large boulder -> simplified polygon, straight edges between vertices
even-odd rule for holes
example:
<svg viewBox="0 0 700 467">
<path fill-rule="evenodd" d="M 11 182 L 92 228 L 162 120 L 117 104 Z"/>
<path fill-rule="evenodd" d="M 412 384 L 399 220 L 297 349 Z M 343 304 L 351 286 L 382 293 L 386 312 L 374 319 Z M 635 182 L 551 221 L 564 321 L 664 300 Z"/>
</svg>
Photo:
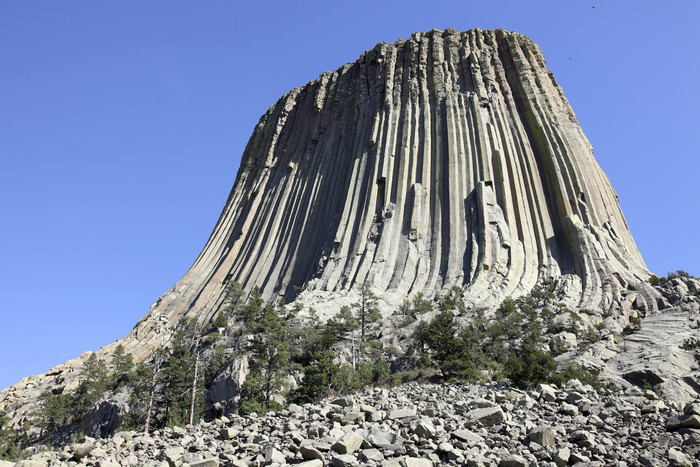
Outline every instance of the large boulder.
<svg viewBox="0 0 700 467">
<path fill-rule="evenodd" d="M 116 431 L 119 426 L 121 416 L 128 412 L 129 404 L 129 392 L 121 392 L 107 399 L 100 401 L 90 410 L 86 414 L 80 422 L 80 430 L 84 435 L 95 438 L 106 438 L 112 436 Z"/>
<path fill-rule="evenodd" d="M 242 386 L 249 372 L 248 360 L 245 355 L 236 359 L 223 369 L 214 380 L 207 394 L 207 399 L 210 404 L 219 404 L 223 406 L 227 412 L 232 410 L 239 395 Z"/>
</svg>

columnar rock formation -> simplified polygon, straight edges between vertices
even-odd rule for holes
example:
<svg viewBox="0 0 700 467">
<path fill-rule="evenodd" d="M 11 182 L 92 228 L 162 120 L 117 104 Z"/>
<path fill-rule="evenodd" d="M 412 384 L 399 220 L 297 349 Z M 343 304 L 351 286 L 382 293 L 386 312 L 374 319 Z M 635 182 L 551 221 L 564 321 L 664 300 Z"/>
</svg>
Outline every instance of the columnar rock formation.
<svg viewBox="0 0 700 467">
<path fill-rule="evenodd" d="M 281 297 L 314 305 L 321 316 L 355 300 L 358 286 L 368 281 L 386 311 L 419 291 L 429 298 L 457 286 L 470 306 L 496 305 L 505 297 L 523 295 L 546 277 L 556 278 L 562 299 L 572 305 L 596 309 L 656 309 L 657 294 L 644 281 L 649 275 L 622 214 L 613 188 L 593 158 L 593 152 L 562 92 L 547 68 L 539 48 L 525 36 L 500 30 L 459 32 L 451 30 L 419 33 L 390 45 L 381 43 L 358 59 L 286 94 L 262 116 L 244 152 L 235 184 L 210 239 L 186 275 L 154 305 L 122 343 L 139 359 L 168 339 L 170 323 L 185 315 L 206 323 L 218 312 L 224 300 L 226 283 L 239 281 L 246 291 L 258 285 L 267 299 Z M 70 364 L 51 372 L 62 379 Z"/>
<path fill-rule="evenodd" d="M 265 297 L 329 302 L 345 300 L 359 284 L 368 281 L 387 304 L 395 303 L 418 291 L 430 296 L 458 286 L 470 304 L 495 304 L 504 297 L 525 294 L 543 277 L 560 277 L 572 301 L 580 306 L 609 308 L 627 288 L 649 276 L 621 212 L 615 192 L 594 159 L 593 152 L 559 86 L 555 82 L 538 47 L 523 35 L 502 31 L 433 31 L 388 45 L 381 43 L 354 62 L 286 94 L 262 116 L 245 150 L 237 179 L 218 223 L 202 253 L 181 281 L 160 300 L 150 317 L 161 316 L 166 321 L 186 312 L 206 320 L 221 303 L 224 284 L 235 279 L 248 289 L 259 285 Z M 655 308 L 643 286 L 637 302 Z"/>
</svg>

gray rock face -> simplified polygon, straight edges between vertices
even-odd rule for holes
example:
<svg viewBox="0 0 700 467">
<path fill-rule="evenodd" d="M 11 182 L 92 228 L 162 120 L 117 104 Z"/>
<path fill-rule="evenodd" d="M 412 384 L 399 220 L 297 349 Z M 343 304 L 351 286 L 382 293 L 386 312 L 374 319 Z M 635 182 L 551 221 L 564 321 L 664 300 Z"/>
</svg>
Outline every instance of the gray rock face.
<svg viewBox="0 0 700 467">
<path fill-rule="evenodd" d="M 107 400 L 100 401 L 93 409 L 89 411 L 81 422 L 80 429 L 85 435 L 96 438 L 109 437 L 115 432 L 119 425 L 119 418 L 125 411 L 128 406 L 128 394 L 124 393 L 120 393 Z"/>
<path fill-rule="evenodd" d="M 249 372 L 247 357 L 243 356 L 235 360 L 222 371 L 214 380 L 207 394 L 209 404 L 219 403 L 225 405 L 229 403 L 233 397 L 237 396 Z"/>
<path fill-rule="evenodd" d="M 413 34 L 408 40 L 378 45 L 351 63 L 285 95 L 262 116 L 246 148 L 232 192 L 211 237 L 187 274 L 157 302 L 123 343 L 136 357 L 162 342 L 164 325 L 180 314 L 207 321 L 219 310 L 227 281 L 239 281 L 247 291 L 258 285 L 266 299 L 283 296 L 288 303 L 295 299 L 315 307 L 321 316 L 356 300 L 356 288 L 368 281 L 386 310 L 419 291 L 430 297 L 458 286 L 469 305 L 494 305 L 506 297 L 526 294 L 542 277 L 556 276 L 567 300 L 582 307 L 607 309 L 623 301 L 622 290 L 635 286 L 634 306 L 653 312 L 659 295 L 644 281 L 649 275 L 623 217 L 614 190 L 599 167 L 566 99 L 547 68 L 539 47 L 522 35 L 505 31 L 449 30 Z"/>
<path fill-rule="evenodd" d="M 555 433 L 553 429 L 548 426 L 542 425 L 535 428 L 528 433 L 527 436 L 530 440 L 537 443 L 542 446 L 555 446 Z"/>
</svg>

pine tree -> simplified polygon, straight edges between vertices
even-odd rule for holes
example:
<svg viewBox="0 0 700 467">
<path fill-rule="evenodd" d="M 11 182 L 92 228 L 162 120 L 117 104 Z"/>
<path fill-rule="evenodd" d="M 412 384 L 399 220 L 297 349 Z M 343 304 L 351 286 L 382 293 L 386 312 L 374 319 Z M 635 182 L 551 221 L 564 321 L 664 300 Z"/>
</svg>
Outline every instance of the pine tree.
<svg viewBox="0 0 700 467">
<path fill-rule="evenodd" d="M 21 447 L 22 441 L 21 433 L 14 429 L 10 424 L 10 419 L 5 416 L 0 416 L 0 460 L 11 461 L 18 461 L 22 455 L 22 451 Z"/>
<path fill-rule="evenodd" d="M 263 412 L 280 408 L 273 398 L 274 394 L 279 392 L 289 371 L 291 365 L 288 334 L 284 321 L 281 317 L 279 311 L 270 305 L 260 308 L 259 292 L 253 296 L 253 303 L 246 304 L 241 311 L 245 313 L 245 318 L 246 327 L 252 335 L 248 343 L 249 359 L 249 374 L 242 388 L 241 404 L 239 409 L 240 413 Z M 257 315 L 252 312 L 257 311 Z"/>
<path fill-rule="evenodd" d="M 350 340 L 352 333 L 360 328 L 360 323 L 351 310 L 346 304 L 336 314 L 327 321 L 326 328 L 329 333 L 336 337 L 336 340 Z"/>
<path fill-rule="evenodd" d="M 33 415 L 38 418 L 38 425 L 41 430 L 40 436 L 42 437 L 46 434 L 51 434 L 56 432 L 73 421 L 72 412 L 72 407 L 74 403 L 73 397 L 69 394 L 55 394 L 49 391 L 45 391 L 39 395 L 40 404 L 39 408 Z"/>
<path fill-rule="evenodd" d="M 246 331 L 250 331 L 255 325 L 255 323 L 261 314 L 264 304 L 259 287 L 255 286 L 252 290 L 248 299 L 239 309 L 235 315 L 241 320 Z"/>
<path fill-rule="evenodd" d="M 331 390 L 334 382 L 340 369 L 338 365 L 334 363 L 334 352 L 327 350 L 319 350 L 313 354 L 313 356 L 303 370 L 304 374 L 302 382 L 293 394 L 293 400 L 302 403 L 307 403 L 315 401 Z"/>
<path fill-rule="evenodd" d="M 155 387 L 152 395 L 151 391 L 153 383 L 157 376 L 158 370 L 154 371 L 154 368 L 145 362 L 141 362 L 136 366 L 131 374 L 130 382 L 131 388 L 128 413 L 124 414 L 120 420 L 120 427 L 127 429 L 139 429 L 144 427 L 147 419 L 150 427 L 151 417 L 151 413 L 149 413 L 149 402 L 153 408 L 153 398 L 156 396 Z M 158 358 L 158 353 L 163 350 L 161 348 L 154 353 L 154 358 L 150 365 Z"/>
<path fill-rule="evenodd" d="M 219 312 L 216 317 L 214 321 L 210 324 L 213 329 L 224 328 L 227 326 L 228 321 L 224 313 L 225 312 Z"/>
<path fill-rule="evenodd" d="M 79 378 L 80 382 L 74 396 L 75 412 L 75 416 L 76 420 L 81 419 L 95 404 L 104 394 L 107 388 L 109 382 L 107 368 L 104 361 L 98 358 L 96 353 L 92 353 L 83 365 Z"/>
<path fill-rule="evenodd" d="M 134 365 L 133 357 L 130 353 L 126 353 L 122 344 L 120 342 L 112 353 L 111 361 L 112 375 L 110 386 L 116 391 L 120 386 L 128 383 L 130 379 L 130 373 Z"/>
<path fill-rule="evenodd" d="M 360 286 L 360 301 L 354 304 L 356 310 L 356 317 L 360 324 L 360 328 L 361 334 L 360 338 L 361 342 L 365 341 L 367 334 L 373 331 L 375 326 L 381 319 L 381 314 L 377 306 L 378 301 L 376 296 L 371 290 L 369 283 L 365 282 Z"/>
<path fill-rule="evenodd" d="M 223 309 L 226 319 L 237 315 L 238 311 L 243 304 L 243 298 L 244 292 L 240 283 L 235 281 L 231 282 L 227 282 Z"/>
<path fill-rule="evenodd" d="M 147 392 L 148 396 L 144 418 L 144 432 L 148 435 L 157 397 L 158 381 L 163 364 L 166 358 L 166 353 L 164 349 L 157 349 L 154 353 L 154 357 L 150 368 L 143 366 L 139 367 L 137 374 L 143 375 L 143 394 Z"/>
<path fill-rule="evenodd" d="M 428 347 L 432 352 L 432 359 L 437 362 L 442 373 L 446 379 L 456 378 L 460 379 L 473 380 L 478 378 L 473 358 L 465 341 L 457 336 L 457 328 L 452 310 L 447 307 L 428 323 L 417 327 L 415 335 L 416 340 L 419 345 Z"/>
<path fill-rule="evenodd" d="M 192 319 L 183 318 L 179 322 L 171 342 L 170 353 L 164 365 L 162 377 L 163 391 L 164 421 L 167 426 L 180 426 L 196 420 L 203 411 L 204 402 L 202 397 L 203 379 L 198 379 L 198 368 L 199 360 L 196 348 L 200 330 L 197 323 Z"/>
</svg>

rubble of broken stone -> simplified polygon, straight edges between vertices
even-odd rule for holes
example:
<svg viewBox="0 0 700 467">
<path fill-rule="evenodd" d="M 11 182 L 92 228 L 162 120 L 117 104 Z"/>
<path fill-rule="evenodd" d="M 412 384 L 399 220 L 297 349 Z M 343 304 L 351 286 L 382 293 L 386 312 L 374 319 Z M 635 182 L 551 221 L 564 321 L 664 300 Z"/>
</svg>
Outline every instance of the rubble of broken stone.
<svg viewBox="0 0 700 467">
<path fill-rule="evenodd" d="M 311 466 L 420 466 L 443 465 L 492 466 L 638 465 L 649 466 L 700 466 L 700 402 L 688 403 L 681 413 L 672 408 L 652 391 L 631 387 L 624 391 L 598 390 L 572 379 L 564 388 L 542 384 L 533 389 L 522 390 L 503 385 L 411 383 L 391 388 L 369 388 L 354 394 L 302 406 L 291 404 L 284 411 L 243 417 L 232 415 L 192 426 L 167 428 L 150 433 L 122 431 L 107 439 L 88 438 L 55 451 L 40 452 L 16 466 L 52 465 L 189 467 L 288 465 Z"/>
</svg>

